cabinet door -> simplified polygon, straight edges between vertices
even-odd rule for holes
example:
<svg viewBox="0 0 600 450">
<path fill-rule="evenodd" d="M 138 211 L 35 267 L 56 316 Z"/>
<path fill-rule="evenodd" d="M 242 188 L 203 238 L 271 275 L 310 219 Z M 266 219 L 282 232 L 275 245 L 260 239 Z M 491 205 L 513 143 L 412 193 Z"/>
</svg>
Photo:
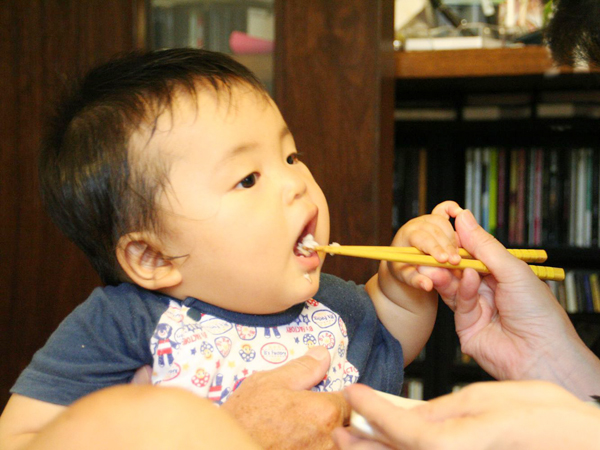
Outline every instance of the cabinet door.
<svg viewBox="0 0 600 450">
<path fill-rule="evenodd" d="M 275 32 L 274 0 L 233 0 L 229 1 L 207 0 L 151 0 L 149 11 L 149 44 L 151 48 L 194 47 L 231 54 L 235 58 L 254 72 L 264 82 L 268 89 L 272 91 L 273 75 L 273 53 Z"/>
</svg>

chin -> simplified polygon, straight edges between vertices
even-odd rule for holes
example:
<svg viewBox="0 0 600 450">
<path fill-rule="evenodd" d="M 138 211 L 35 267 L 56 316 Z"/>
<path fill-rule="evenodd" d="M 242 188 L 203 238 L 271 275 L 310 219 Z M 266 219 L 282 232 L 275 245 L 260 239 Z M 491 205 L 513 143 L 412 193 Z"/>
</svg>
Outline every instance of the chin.
<svg viewBox="0 0 600 450">
<path fill-rule="evenodd" d="M 304 301 L 308 300 L 316 295 L 320 285 L 320 270 L 316 270 L 308 274 L 308 277 L 303 276 L 303 281 L 307 283 L 308 291 L 309 292 L 308 296 Z M 310 276 L 310 282 L 308 278 Z"/>
</svg>

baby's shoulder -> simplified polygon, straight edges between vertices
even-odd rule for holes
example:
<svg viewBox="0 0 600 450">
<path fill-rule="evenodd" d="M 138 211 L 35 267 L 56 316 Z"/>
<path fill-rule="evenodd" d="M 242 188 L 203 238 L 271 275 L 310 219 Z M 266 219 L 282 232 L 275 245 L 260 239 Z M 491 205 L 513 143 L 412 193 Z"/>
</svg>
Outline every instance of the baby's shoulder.
<svg viewBox="0 0 600 450">
<path fill-rule="evenodd" d="M 82 314 L 88 316 L 96 314 L 100 314 L 105 317 L 110 316 L 127 320 L 132 317 L 148 316 L 156 318 L 160 317 L 169 306 L 173 299 L 158 293 L 140 288 L 139 286 L 129 283 L 122 283 L 115 286 L 107 286 L 95 288 L 86 300 L 73 312 L 76 314 Z"/>
</svg>

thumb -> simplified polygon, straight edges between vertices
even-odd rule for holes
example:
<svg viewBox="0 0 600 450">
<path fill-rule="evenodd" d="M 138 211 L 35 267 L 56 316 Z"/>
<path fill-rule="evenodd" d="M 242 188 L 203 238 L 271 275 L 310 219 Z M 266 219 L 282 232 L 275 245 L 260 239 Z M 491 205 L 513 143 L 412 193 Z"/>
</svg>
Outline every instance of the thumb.
<svg viewBox="0 0 600 450">
<path fill-rule="evenodd" d="M 455 223 L 455 227 L 462 246 L 474 257 L 478 259 L 486 265 L 496 280 L 501 283 L 514 282 L 520 281 L 527 282 L 538 279 L 532 271 L 528 269 L 527 264 L 510 254 L 502 244 L 479 225 L 472 214 L 469 210 L 463 210 L 456 218 Z"/>
<path fill-rule="evenodd" d="M 286 387 L 292 390 L 307 390 L 312 388 L 321 382 L 324 378 L 329 368 L 330 362 L 330 355 L 326 348 L 321 346 L 316 346 L 309 349 L 305 355 L 293 360 L 278 368 L 265 373 L 269 378 L 269 382 L 275 386 Z"/>
</svg>

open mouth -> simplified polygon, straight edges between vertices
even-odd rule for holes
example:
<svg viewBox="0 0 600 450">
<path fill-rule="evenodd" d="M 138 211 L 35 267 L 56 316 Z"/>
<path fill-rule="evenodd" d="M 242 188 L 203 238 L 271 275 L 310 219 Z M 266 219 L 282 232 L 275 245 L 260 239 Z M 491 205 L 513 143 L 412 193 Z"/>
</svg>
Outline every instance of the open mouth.
<svg viewBox="0 0 600 450">
<path fill-rule="evenodd" d="M 294 250 L 294 255 L 302 257 L 310 257 L 315 251 L 315 247 L 320 244 L 315 240 L 313 234 L 316 228 L 316 214 L 307 224 L 304 228 L 297 241 Z"/>
<path fill-rule="evenodd" d="M 320 244 L 314 239 L 313 235 L 309 233 L 304 236 L 302 240 L 297 243 L 295 250 L 295 254 L 298 256 L 309 257 L 315 252 L 315 248 Z"/>
</svg>

